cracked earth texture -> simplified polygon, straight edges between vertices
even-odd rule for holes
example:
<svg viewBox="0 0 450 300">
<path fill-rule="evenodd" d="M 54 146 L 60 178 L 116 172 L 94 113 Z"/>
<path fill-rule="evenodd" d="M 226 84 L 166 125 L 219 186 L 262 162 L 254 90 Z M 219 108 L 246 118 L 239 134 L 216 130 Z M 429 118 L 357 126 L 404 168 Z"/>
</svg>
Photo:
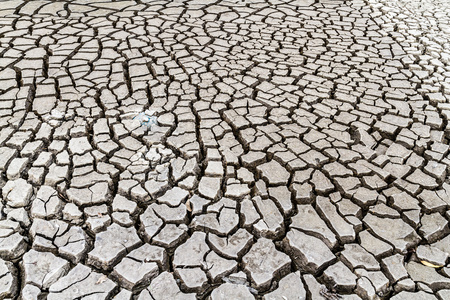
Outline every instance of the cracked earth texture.
<svg viewBox="0 0 450 300">
<path fill-rule="evenodd" d="M 407 299 L 450 299 L 449 171 L 450 105 L 450 3 L 445 0 L 271 0 L 83 1 L 0 1 L 0 299 L 153 299 L 262 299 L 266 300 Z"/>
</svg>

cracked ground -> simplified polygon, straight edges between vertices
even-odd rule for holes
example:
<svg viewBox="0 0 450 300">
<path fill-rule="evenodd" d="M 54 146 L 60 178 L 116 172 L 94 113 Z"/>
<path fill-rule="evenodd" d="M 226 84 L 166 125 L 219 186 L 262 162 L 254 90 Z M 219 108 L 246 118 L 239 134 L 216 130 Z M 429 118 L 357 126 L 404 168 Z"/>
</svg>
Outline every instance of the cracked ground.
<svg viewBox="0 0 450 300">
<path fill-rule="evenodd" d="M 450 300 L 450 239 L 448 223 L 450 216 L 450 151 L 450 3 L 446 0 L 244 0 L 110 1 L 100 0 L 34 1 L 0 0 L 0 299 L 83 299 L 150 300 L 193 299 L 336 300 L 341 299 Z"/>
</svg>

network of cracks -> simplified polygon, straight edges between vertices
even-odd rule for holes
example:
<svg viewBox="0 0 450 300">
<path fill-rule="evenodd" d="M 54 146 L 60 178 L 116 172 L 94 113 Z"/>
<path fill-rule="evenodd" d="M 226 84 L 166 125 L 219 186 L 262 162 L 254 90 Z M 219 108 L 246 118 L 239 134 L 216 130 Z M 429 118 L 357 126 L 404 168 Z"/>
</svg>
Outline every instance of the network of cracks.
<svg viewBox="0 0 450 300">
<path fill-rule="evenodd" d="M 450 4 L 445 1 L 419 0 L 266 0 L 86 1 L 0 1 L 0 299 L 137 299 L 141 300 L 192 299 L 336 300 L 341 299 L 450 299 L 449 170 L 450 65 Z"/>
</svg>

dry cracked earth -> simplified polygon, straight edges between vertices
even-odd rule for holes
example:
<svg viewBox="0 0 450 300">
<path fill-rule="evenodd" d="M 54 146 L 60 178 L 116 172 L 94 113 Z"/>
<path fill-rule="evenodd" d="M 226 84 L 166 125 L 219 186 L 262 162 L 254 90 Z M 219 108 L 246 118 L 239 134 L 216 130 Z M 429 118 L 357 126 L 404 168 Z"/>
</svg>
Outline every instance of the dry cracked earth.
<svg viewBox="0 0 450 300">
<path fill-rule="evenodd" d="M 0 1 L 0 299 L 107 299 L 126 300 L 201 299 L 328 300 L 347 299 L 450 300 L 450 239 L 448 223 L 450 216 L 450 151 L 450 3 L 446 0 L 246 0 L 108 1 L 104 0 L 30 1 Z"/>
</svg>

